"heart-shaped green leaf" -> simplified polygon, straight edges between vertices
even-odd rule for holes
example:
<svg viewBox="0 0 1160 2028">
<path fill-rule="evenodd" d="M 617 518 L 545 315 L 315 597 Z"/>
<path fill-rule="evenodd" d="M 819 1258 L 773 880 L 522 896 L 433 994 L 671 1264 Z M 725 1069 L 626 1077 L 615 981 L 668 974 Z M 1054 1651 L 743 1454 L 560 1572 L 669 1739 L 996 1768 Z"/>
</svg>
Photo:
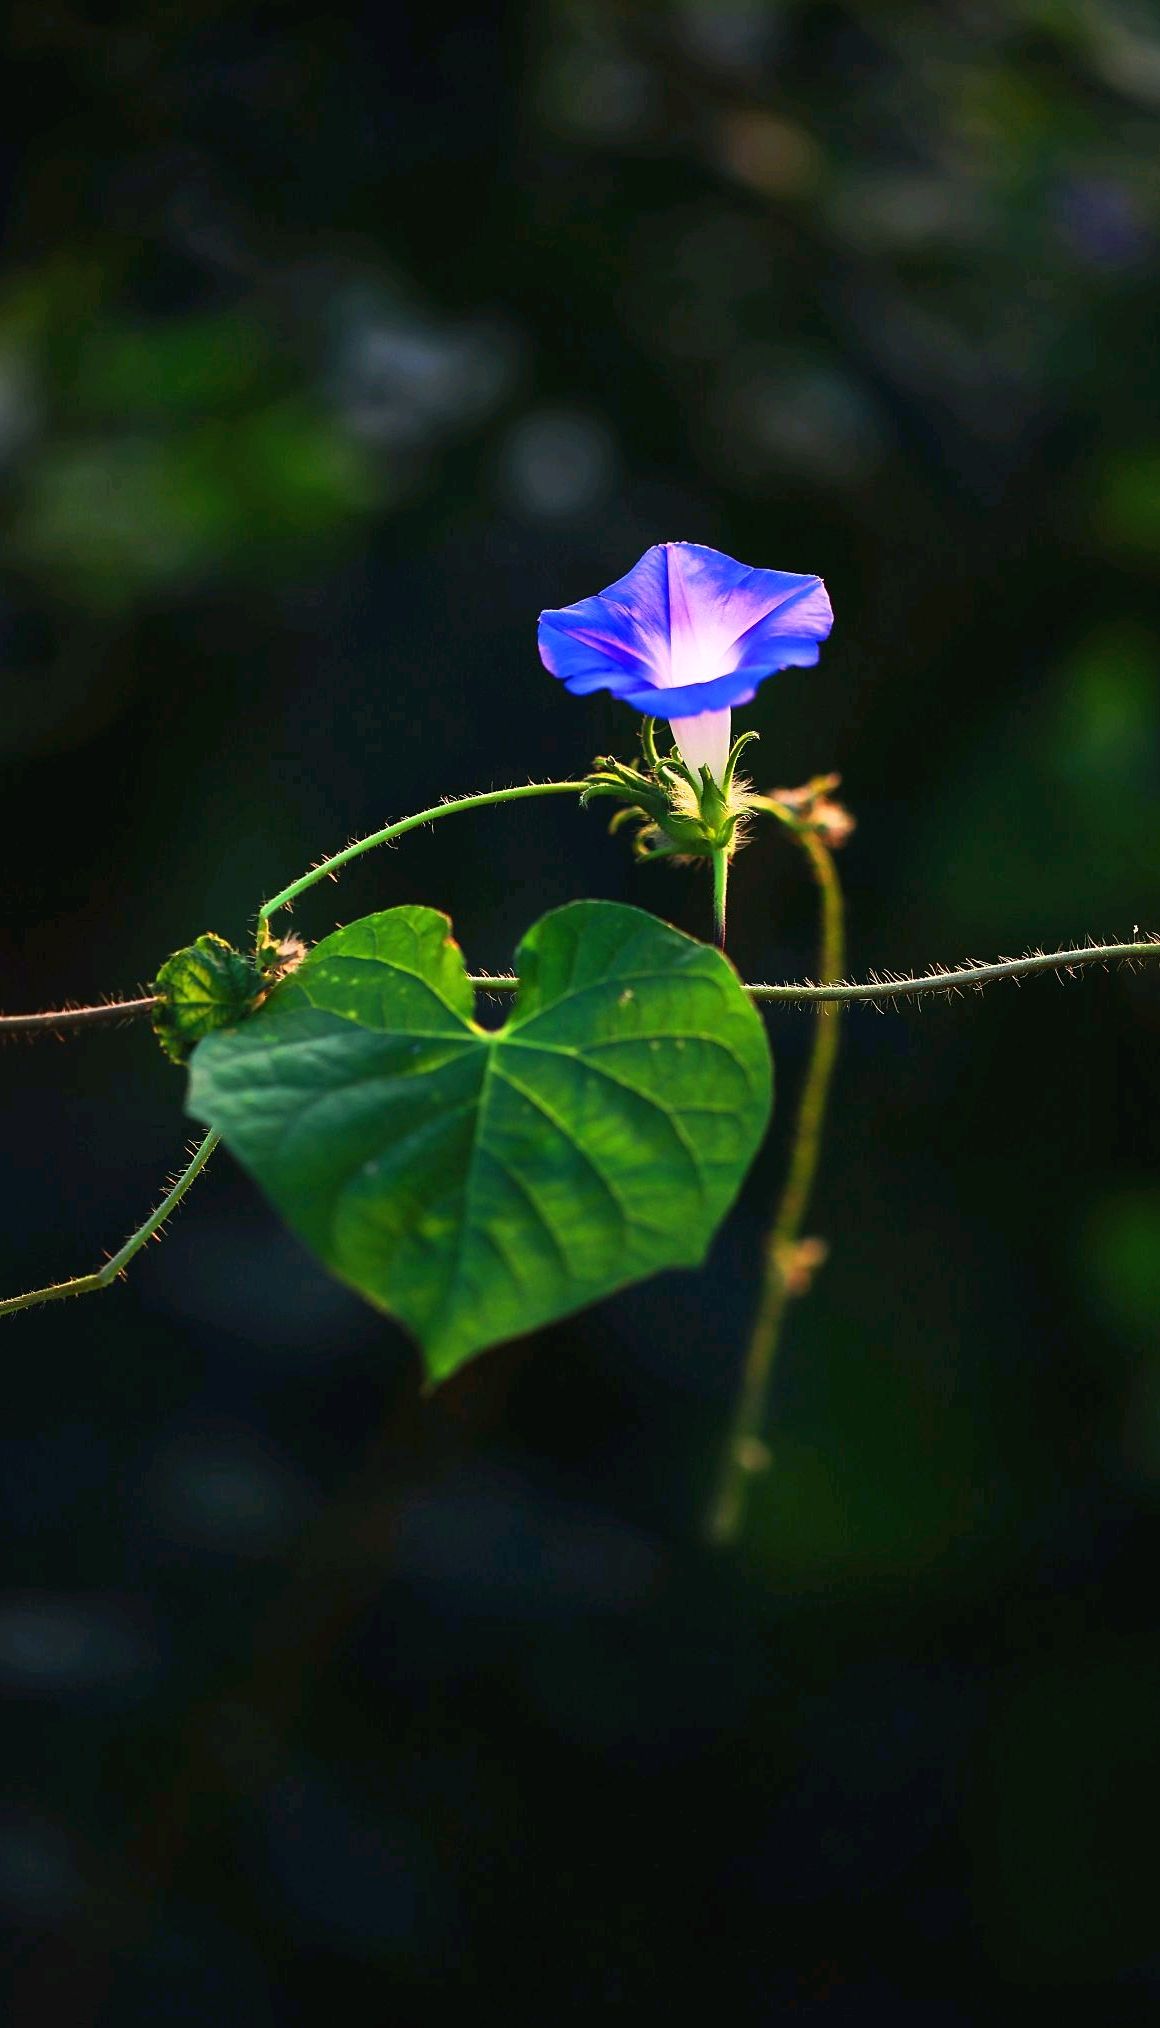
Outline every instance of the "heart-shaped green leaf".
<svg viewBox="0 0 1160 2028">
<path fill-rule="evenodd" d="M 250 1018 L 201 1042 L 192 1056 L 188 1111 L 215 1128 L 293 1228 L 333 1272 L 408 1326 L 422 1342 L 432 1377 L 443 1378 L 486 1345 L 520 1334 L 665 1267 L 699 1264 L 764 1134 L 771 1105 L 771 1060 L 763 1025 L 725 957 L 639 910 L 605 902 L 575 902 L 542 918 L 518 948 L 519 996 L 504 1028 L 487 1031 L 473 1021 L 474 994 L 447 918 L 428 907 L 404 906 L 362 919 L 326 938 Z"/>
</svg>

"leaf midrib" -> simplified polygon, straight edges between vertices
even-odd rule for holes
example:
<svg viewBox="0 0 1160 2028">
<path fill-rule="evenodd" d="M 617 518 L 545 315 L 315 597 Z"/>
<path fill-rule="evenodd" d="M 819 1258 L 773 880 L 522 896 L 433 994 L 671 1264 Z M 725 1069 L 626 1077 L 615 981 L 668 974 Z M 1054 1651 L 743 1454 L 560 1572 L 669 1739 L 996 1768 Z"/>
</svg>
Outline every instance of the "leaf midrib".
<svg viewBox="0 0 1160 2028">
<path fill-rule="evenodd" d="M 479 1161 L 495 1069 L 495 1055 L 499 1038 L 482 1031 L 477 1040 L 486 1053 L 483 1073 L 476 1108 L 475 1127 L 471 1137 L 467 1171 L 463 1192 L 463 1212 L 457 1240 L 451 1277 L 434 1314 L 430 1343 L 433 1347 L 442 1337 L 443 1320 L 454 1311 L 462 1278 L 463 1261 L 468 1241 L 474 1237 L 473 1204 Z M 511 1269 L 503 1255 L 506 1272 L 511 1276 Z"/>
</svg>

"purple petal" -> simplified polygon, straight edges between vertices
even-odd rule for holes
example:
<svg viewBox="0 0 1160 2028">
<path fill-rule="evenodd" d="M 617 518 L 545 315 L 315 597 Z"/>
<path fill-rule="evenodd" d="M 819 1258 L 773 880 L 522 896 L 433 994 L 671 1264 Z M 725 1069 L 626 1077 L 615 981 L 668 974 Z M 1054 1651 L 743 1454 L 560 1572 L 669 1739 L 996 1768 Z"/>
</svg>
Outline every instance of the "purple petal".
<svg viewBox="0 0 1160 2028">
<path fill-rule="evenodd" d="M 749 701 L 763 678 L 785 666 L 814 664 L 833 620 L 829 600 L 819 577 L 748 568 L 710 548 L 675 542 L 651 548 L 630 572 L 597 596 L 540 615 L 539 646 L 544 665 L 576 695 L 605 688 L 639 710 L 668 718 L 693 716 Z"/>
</svg>

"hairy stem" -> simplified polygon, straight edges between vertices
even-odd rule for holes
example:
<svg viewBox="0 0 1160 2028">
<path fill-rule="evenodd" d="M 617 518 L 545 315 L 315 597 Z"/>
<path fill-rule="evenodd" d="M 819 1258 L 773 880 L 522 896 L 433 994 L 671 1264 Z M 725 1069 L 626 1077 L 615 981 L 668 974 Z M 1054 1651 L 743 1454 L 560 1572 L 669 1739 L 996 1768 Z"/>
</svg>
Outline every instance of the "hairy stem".
<svg viewBox="0 0 1160 2028">
<path fill-rule="evenodd" d="M 0 1015 L 0 1034 L 21 1032 L 36 1033 L 51 1032 L 131 1018 L 151 1011 L 157 1005 L 158 995 L 144 995 L 120 1001 L 103 1002 L 91 1006 L 55 1009 L 42 1012 L 8 1015 Z"/>
<path fill-rule="evenodd" d="M 863 982 L 746 984 L 745 989 L 756 1002 L 845 1005 L 867 1002 L 880 1005 L 898 998 L 938 994 L 951 998 L 963 989 L 980 990 L 987 985 L 1005 980 L 1015 981 L 1046 972 L 1069 972 L 1096 964 L 1160 960 L 1160 939 L 1089 945 L 949 967 L 917 975 L 887 973 Z M 51 1033 L 64 1028 L 131 1018 L 151 1012 L 159 996 L 148 995 L 128 1000 L 27 1014 L 0 1015 L 0 1037 L 7 1033 Z M 470 982 L 479 989 L 499 993 L 515 991 L 519 981 L 510 976 L 474 975 Z"/>
<path fill-rule="evenodd" d="M 980 990 L 986 985 L 1008 979 L 1014 981 L 1046 972 L 1070 972 L 1099 963 L 1160 961 L 1160 937 L 1137 941 L 1099 944 L 1026 954 L 1018 958 L 1001 958 L 989 963 L 967 963 L 917 975 L 886 974 L 860 982 L 746 983 L 745 990 L 758 1003 L 797 1003 L 839 1006 L 866 1002 L 879 1006 L 898 998 L 938 994 L 951 998 L 964 988 Z M 512 976 L 473 975 L 470 982 L 479 989 L 500 993 L 517 990 L 518 981 Z"/>
<path fill-rule="evenodd" d="M 450 815 L 474 809 L 553 794 L 582 794 L 589 785 L 582 780 L 523 785 L 470 795 L 443 802 L 387 826 L 363 839 L 354 842 L 325 860 L 262 904 L 258 915 L 259 929 L 277 909 L 288 906 L 303 893 L 356 858 L 411 831 Z"/>
<path fill-rule="evenodd" d="M 119 1276 L 142 1247 L 160 1230 L 207 1163 L 220 1138 L 216 1131 L 210 1131 L 198 1146 L 190 1161 L 153 1212 L 116 1253 L 95 1272 L 0 1301 L 0 1315 L 8 1314 L 60 1299 L 96 1292 L 107 1287 Z"/>
<path fill-rule="evenodd" d="M 819 1006 L 812 1050 L 800 1102 L 787 1178 L 766 1241 L 762 1284 L 718 1489 L 706 1525 L 710 1539 L 721 1544 L 734 1539 L 739 1528 L 750 1478 L 768 1462 L 760 1435 L 765 1423 L 770 1386 L 787 1302 L 791 1293 L 794 1256 L 801 1235 L 818 1167 L 828 1096 L 839 1043 L 840 1009 L 831 1003 Z M 807 853 L 821 898 L 820 968 L 823 983 L 839 978 L 844 964 L 844 914 L 841 887 L 832 855 L 814 832 L 793 828 L 798 842 Z"/>
<path fill-rule="evenodd" d="M 715 943 L 724 951 L 726 938 L 726 913 L 729 859 L 728 849 L 714 849 L 712 856 Z"/>
</svg>

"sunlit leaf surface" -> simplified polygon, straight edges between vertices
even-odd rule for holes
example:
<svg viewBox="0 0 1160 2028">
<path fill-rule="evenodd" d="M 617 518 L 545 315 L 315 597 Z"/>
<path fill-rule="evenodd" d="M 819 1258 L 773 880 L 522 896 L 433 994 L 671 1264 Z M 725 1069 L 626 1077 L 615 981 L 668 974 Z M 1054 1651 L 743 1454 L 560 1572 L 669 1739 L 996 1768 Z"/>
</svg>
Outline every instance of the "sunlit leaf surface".
<svg viewBox="0 0 1160 2028">
<path fill-rule="evenodd" d="M 581 901 L 544 916 L 518 948 L 520 990 L 510 1018 L 500 1031 L 483 1030 L 473 1019 L 473 990 L 445 916 L 413 905 L 367 917 L 327 937 L 254 1017 L 199 1044 L 192 1060 L 189 1111 L 214 1126 L 299 1235 L 335 1273 L 415 1332 L 434 1378 L 443 1378 L 486 1345 L 521 1334 L 660 1269 L 699 1264 L 764 1134 L 771 1105 L 771 1062 L 764 1028 L 725 958 L 636 908 Z"/>
</svg>

